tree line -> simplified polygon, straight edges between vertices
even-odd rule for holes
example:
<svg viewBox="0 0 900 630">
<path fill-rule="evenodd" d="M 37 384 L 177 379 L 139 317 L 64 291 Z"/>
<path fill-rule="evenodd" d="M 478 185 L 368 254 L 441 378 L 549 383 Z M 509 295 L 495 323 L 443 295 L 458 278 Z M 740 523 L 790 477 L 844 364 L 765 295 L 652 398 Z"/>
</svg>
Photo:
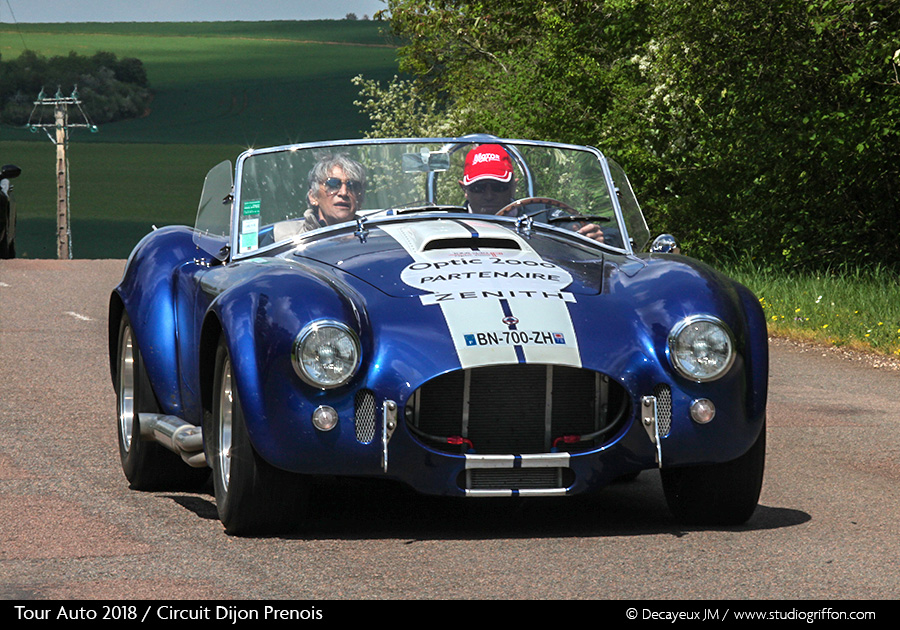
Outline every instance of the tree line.
<svg viewBox="0 0 900 630">
<path fill-rule="evenodd" d="M 868 263 L 900 267 L 900 158 L 900 0 L 491 0 L 388 0 L 389 27 L 398 40 L 401 77 L 385 85 L 359 78 L 360 108 L 373 119 L 372 135 L 451 135 L 476 132 L 595 145 L 627 169 L 652 229 L 676 234 L 690 254 L 715 262 L 750 257 L 760 265 L 789 269 Z"/>
<path fill-rule="evenodd" d="M 66 98 L 76 90 L 84 110 L 94 124 L 106 123 L 143 116 L 150 106 L 152 94 L 143 63 L 138 58 L 120 58 L 112 52 L 100 52 L 87 56 L 72 52 L 65 56 L 46 57 L 27 49 L 18 57 L 10 61 L 0 60 L 0 122 L 11 125 L 26 125 L 34 111 L 34 103 L 42 92 L 50 99 L 58 92 Z"/>
</svg>

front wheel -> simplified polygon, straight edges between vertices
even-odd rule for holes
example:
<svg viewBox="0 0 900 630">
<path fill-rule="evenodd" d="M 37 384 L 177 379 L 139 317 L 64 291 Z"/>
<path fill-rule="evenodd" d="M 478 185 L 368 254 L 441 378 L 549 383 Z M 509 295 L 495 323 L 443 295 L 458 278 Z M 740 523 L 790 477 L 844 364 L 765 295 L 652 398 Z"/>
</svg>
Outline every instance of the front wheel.
<svg viewBox="0 0 900 630">
<path fill-rule="evenodd" d="M 725 463 L 662 469 L 661 478 L 666 500 L 670 509 L 678 521 L 689 524 L 712 525 L 738 525 L 747 521 L 753 513 L 758 503 L 763 478 L 766 441 L 766 430 L 764 424 L 759 436 L 751 448 L 743 455 L 734 460 Z"/>
<path fill-rule="evenodd" d="M 158 413 L 159 408 L 144 367 L 143 360 L 134 335 L 134 331 L 127 314 L 123 314 L 120 323 L 118 338 L 115 388 L 117 401 L 117 433 L 121 465 L 132 489 L 139 490 L 179 489 L 193 489 L 202 485 L 208 478 L 208 470 L 190 467 L 177 455 L 154 442 L 142 438 L 139 417 L 141 412 Z"/>
<path fill-rule="evenodd" d="M 305 511 L 306 493 L 300 476 L 273 467 L 260 457 L 251 444 L 246 426 L 234 375 L 232 362 L 226 345 L 222 339 L 216 353 L 212 410 L 205 420 L 203 430 L 205 438 L 207 460 L 212 468 L 213 482 L 218 513 L 227 533 L 234 535 L 251 535 L 282 532 L 299 524 Z"/>
</svg>

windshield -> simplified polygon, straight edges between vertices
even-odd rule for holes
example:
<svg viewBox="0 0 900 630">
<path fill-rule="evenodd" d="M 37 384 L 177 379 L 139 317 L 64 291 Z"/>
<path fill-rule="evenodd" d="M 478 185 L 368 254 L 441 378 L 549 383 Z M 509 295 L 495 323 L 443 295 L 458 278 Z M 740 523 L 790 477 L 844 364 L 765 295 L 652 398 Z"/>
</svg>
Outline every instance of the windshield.
<svg viewBox="0 0 900 630">
<path fill-rule="evenodd" d="M 527 218 L 534 223 L 575 230 L 589 222 L 602 228 L 606 246 L 628 252 L 644 247 L 649 237 L 641 212 L 622 170 L 591 148 L 479 137 L 453 140 L 385 140 L 290 146 L 244 152 L 238 160 L 232 224 L 232 242 L 239 257 L 316 230 L 364 218 L 369 223 L 408 212 L 454 212 Z M 508 208 L 515 200 L 526 200 Z"/>
</svg>

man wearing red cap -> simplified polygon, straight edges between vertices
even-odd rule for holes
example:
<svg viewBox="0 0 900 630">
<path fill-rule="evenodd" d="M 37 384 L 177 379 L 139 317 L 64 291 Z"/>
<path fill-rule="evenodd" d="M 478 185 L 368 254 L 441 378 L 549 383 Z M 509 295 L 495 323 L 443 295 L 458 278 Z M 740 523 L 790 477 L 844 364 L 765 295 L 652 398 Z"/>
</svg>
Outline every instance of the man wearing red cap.
<svg viewBox="0 0 900 630">
<path fill-rule="evenodd" d="M 466 156 L 463 178 L 459 183 L 465 195 L 469 212 L 483 214 L 494 214 L 515 200 L 516 182 L 514 178 L 512 160 L 504 148 L 496 144 L 485 144 L 472 149 Z M 601 242 L 604 240 L 602 230 L 596 224 L 586 224 L 577 229 L 578 233 Z"/>
<path fill-rule="evenodd" d="M 485 144 L 472 149 L 466 156 L 463 179 L 460 183 L 471 212 L 482 214 L 495 214 L 515 199 L 515 181 L 513 177 L 512 161 L 508 154 L 499 144 Z"/>
</svg>

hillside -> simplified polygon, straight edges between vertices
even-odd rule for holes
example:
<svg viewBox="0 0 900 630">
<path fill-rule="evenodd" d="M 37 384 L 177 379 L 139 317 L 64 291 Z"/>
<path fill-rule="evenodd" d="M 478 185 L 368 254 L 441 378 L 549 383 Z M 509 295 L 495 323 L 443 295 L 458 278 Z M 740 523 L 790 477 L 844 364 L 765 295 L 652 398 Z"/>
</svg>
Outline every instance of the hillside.
<svg viewBox="0 0 900 630">
<path fill-rule="evenodd" d="M 0 54 L 7 59 L 18 56 L 25 46 L 46 56 L 109 51 L 121 56 L 142 59 L 154 94 L 153 106 L 144 118 L 103 127 L 101 133 L 78 139 L 87 142 L 113 142 L 234 143 L 246 146 L 358 136 L 368 123 L 352 102 L 357 94 L 349 79 L 361 73 L 370 78 L 385 79 L 396 73 L 395 48 L 389 44 L 378 21 L 338 21 L 297 22 L 133 23 L 105 24 L 97 23 L 0 25 Z M 31 134 L 24 130 L 2 127 L 3 140 L 27 140 Z M 45 86 L 51 94 L 55 86 Z"/>
<path fill-rule="evenodd" d="M 369 123 L 352 102 L 359 97 L 350 79 L 359 74 L 384 81 L 397 73 L 395 48 L 382 33 L 384 25 L 375 21 L 337 21 L 275 22 L 0 24 L 0 52 L 5 60 L 18 56 L 26 47 L 45 56 L 66 55 L 73 50 L 85 56 L 103 50 L 142 60 L 155 96 L 149 112 L 142 118 L 102 126 L 97 134 L 74 129 L 69 146 L 73 255 L 78 258 L 115 258 L 127 256 L 134 244 L 154 225 L 192 223 L 204 175 L 218 161 L 235 158 L 242 148 L 361 136 Z M 55 257 L 55 150 L 46 135 L 4 125 L 0 129 L 0 162 L 20 165 L 24 174 L 14 182 L 19 215 L 17 246 L 20 257 Z"/>
</svg>

